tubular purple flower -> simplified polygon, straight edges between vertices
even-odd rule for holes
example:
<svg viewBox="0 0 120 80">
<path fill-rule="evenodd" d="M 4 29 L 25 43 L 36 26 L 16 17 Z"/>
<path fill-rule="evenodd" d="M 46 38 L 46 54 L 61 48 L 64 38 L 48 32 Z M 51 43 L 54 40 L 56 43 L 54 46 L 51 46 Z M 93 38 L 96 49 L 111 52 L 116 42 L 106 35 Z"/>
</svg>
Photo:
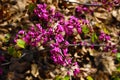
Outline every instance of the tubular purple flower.
<svg viewBox="0 0 120 80">
<path fill-rule="evenodd" d="M 106 35 L 105 38 L 107 41 L 110 40 L 110 36 L 108 35 Z"/>
<path fill-rule="evenodd" d="M 35 31 L 35 30 L 34 26 L 31 26 L 30 29 L 30 31 Z"/>
<path fill-rule="evenodd" d="M 73 26 L 68 26 L 69 29 L 73 29 Z"/>
<path fill-rule="evenodd" d="M 64 48 L 66 49 L 62 49 L 63 51 L 64 56 L 67 56 L 68 48 Z"/>
<path fill-rule="evenodd" d="M 35 37 L 35 41 L 37 42 L 40 42 L 41 38 L 40 34 L 39 37 L 38 35 L 36 39 Z"/>
<path fill-rule="evenodd" d="M 60 43 L 64 41 L 64 39 L 62 35 L 61 34 L 57 34 L 55 37 L 56 42 Z"/>
<path fill-rule="evenodd" d="M 68 41 L 64 41 L 65 46 L 68 46 L 69 44 L 69 42 Z"/>
<path fill-rule="evenodd" d="M 35 36 L 34 32 L 30 31 L 28 31 L 27 37 L 30 36 L 34 37 Z"/>
<path fill-rule="evenodd" d="M 25 34 L 25 31 L 23 30 L 21 30 L 17 33 L 22 35 Z"/>
<path fill-rule="evenodd" d="M 86 7 L 81 8 L 85 11 L 88 11 L 88 8 Z"/>
<path fill-rule="evenodd" d="M 112 52 L 113 53 L 117 53 L 117 49 L 113 49 Z"/>
<path fill-rule="evenodd" d="M 75 77 L 76 76 L 80 73 L 80 72 L 79 68 L 77 70 L 76 68 L 73 72 Z"/>
<path fill-rule="evenodd" d="M 81 28 L 77 28 L 77 30 L 79 34 L 82 33 L 82 29 Z"/>
<path fill-rule="evenodd" d="M 36 24 L 36 26 L 40 32 L 42 32 L 42 28 L 40 24 Z"/>
</svg>

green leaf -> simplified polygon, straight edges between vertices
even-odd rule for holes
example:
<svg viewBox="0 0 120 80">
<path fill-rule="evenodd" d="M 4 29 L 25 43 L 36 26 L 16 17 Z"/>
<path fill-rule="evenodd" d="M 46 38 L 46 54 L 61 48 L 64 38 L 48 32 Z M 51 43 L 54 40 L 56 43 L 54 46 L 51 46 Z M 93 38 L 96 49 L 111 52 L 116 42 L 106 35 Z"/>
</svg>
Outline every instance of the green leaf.
<svg viewBox="0 0 120 80">
<path fill-rule="evenodd" d="M 87 34 L 89 31 L 89 29 L 85 24 L 82 28 L 82 32 L 85 34 Z"/>
<path fill-rule="evenodd" d="M 120 58 L 120 53 L 117 53 L 116 57 L 119 58 Z"/>
<path fill-rule="evenodd" d="M 92 80 L 94 79 L 90 76 L 87 76 L 87 80 Z"/>
<path fill-rule="evenodd" d="M 107 27 L 103 27 L 103 29 L 104 33 L 108 34 L 110 32 L 105 28 Z"/>
<path fill-rule="evenodd" d="M 22 48 L 25 48 L 25 41 L 21 39 L 18 39 L 17 41 L 17 45 Z"/>
<path fill-rule="evenodd" d="M 120 65 L 118 68 L 117 66 L 117 71 L 119 71 L 120 73 Z"/>
<path fill-rule="evenodd" d="M 119 62 L 120 60 L 120 53 L 117 53 L 116 57 Z"/>
<path fill-rule="evenodd" d="M 62 79 L 61 76 L 57 76 L 56 75 L 55 80 L 61 80 Z"/>
<path fill-rule="evenodd" d="M 8 42 L 10 38 L 11 35 L 9 34 L 5 34 L 5 42 Z"/>
<path fill-rule="evenodd" d="M 112 80 L 120 80 L 120 77 L 116 76 L 114 76 L 113 75 Z"/>
<path fill-rule="evenodd" d="M 94 41 L 98 39 L 98 38 L 96 34 L 97 33 L 93 33 L 91 38 L 92 42 L 96 42 Z"/>
<path fill-rule="evenodd" d="M 70 80 L 70 77 L 69 76 L 65 76 L 62 80 Z"/>
<path fill-rule="evenodd" d="M 21 51 L 17 51 L 15 56 L 19 58 L 22 56 L 22 52 Z"/>
<path fill-rule="evenodd" d="M 8 52 L 10 55 L 14 55 L 16 52 L 16 51 L 14 47 L 8 47 Z"/>
<path fill-rule="evenodd" d="M 33 4 L 31 3 L 28 7 L 29 11 L 32 12 L 33 12 L 34 8 L 35 8 L 35 4 Z"/>
</svg>

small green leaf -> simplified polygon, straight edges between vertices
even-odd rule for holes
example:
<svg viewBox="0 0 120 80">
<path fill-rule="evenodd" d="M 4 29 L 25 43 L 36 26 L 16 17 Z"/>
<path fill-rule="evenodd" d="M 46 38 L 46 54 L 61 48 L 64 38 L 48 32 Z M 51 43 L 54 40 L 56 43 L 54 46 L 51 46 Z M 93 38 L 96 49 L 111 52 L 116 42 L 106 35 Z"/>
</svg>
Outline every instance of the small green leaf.
<svg viewBox="0 0 120 80">
<path fill-rule="evenodd" d="M 57 76 L 56 75 L 55 80 L 61 80 L 62 79 L 61 76 Z"/>
<path fill-rule="evenodd" d="M 22 48 L 25 48 L 25 41 L 21 39 L 18 39 L 17 41 L 17 45 Z"/>
<path fill-rule="evenodd" d="M 85 34 L 87 34 L 89 31 L 89 29 L 85 24 L 82 28 L 82 32 Z"/>
<path fill-rule="evenodd" d="M 94 79 L 90 76 L 87 76 L 87 80 L 92 80 Z"/>
<path fill-rule="evenodd" d="M 117 55 L 117 58 L 120 58 L 120 53 L 117 53 L 116 57 Z"/>
<path fill-rule="evenodd" d="M 116 76 L 114 76 L 113 75 L 112 80 L 120 80 L 120 77 Z"/>
<path fill-rule="evenodd" d="M 5 42 L 8 42 L 10 38 L 11 35 L 9 34 L 5 34 Z"/>
<path fill-rule="evenodd" d="M 117 71 L 119 71 L 120 73 L 120 65 L 118 68 L 117 66 Z"/>
<path fill-rule="evenodd" d="M 16 51 L 14 47 L 8 47 L 8 52 L 10 55 L 14 55 L 16 52 Z"/>
<path fill-rule="evenodd" d="M 70 80 L 70 77 L 69 76 L 65 76 L 62 80 Z"/>
<path fill-rule="evenodd" d="M 34 8 L 35 8 L 35 4 L 30 4 L 28 7 L 29 11 L 32 12 L 33 12 Z"/>
<path fill-rule="evenodd" d="M 92 37 L 92 42 L 96 42 L 94 41 L 98 39 L 98 38 L 96 34 L 97 33 L 93 33 L 91 39 Z"/>
<path fill-rule="evenodd" d="M 22 56 L 22 52 L 21 51 L 17 51 L 16 53 L 16 57 L 20 58 Z"/>
<path fill-rule="evenodd" d="M 120 53 L 116 53 L 118 54 L 116 56 L 118 61 L 120 61 Z"/>
</svg>

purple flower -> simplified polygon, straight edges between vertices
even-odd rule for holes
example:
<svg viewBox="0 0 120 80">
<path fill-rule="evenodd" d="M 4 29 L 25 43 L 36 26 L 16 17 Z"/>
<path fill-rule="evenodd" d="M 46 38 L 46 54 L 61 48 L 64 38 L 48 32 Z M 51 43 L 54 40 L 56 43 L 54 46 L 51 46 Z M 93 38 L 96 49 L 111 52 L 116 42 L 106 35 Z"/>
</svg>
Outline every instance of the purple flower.
<svg viewBox="0 0 120 80">
<path fill-rule="evenodd" d="M 30 36 L 34 37 L 35 36 L 34 32 L 30 31 L 28 31 L 27 37 Z"/>
<path fill-rule="evenodd" d="M 22 35 L 25 34 L 25 31 L 23 30 L 21 30 L 17 33 Z"/>
<path fill-rule="evenodd" d="M 48 13 L 47 8 L 46 10 L 47 6 L 46 4 L 38 4 L 36 10 L 35 8 L 34 12 L 39 18 L 40 19 L 46 21 L 48 21 L 49 14 Z"/>
<path fill-rule="evenodd" d="M 64 30 L 64 29 L 62 25 L 58 24 L 58 25 L 55 31 L 57 32 L 57 33 L 65 31 Z"/>
<path fill-rule="evenodd" d="M 79 34 L 83 32 L 82 31 L 81 27 L 79 28 L 77 28 L 77 30 Z"/>
<path fill-rule="evenodd" d="M 106 41 L 110 40 L 110 36 L 108 35 L 105 36 Z"/>
<path fill-rule="evenodd" d="M 68 28 L 73 29 L 73 26 L 68 26 Z"/>
<path fill-rule="evenodd" d="M 60 53 L 60 48 L 58 47 L 54 47 L 54 49 L 52 49 L 52 52 L 55 53 Z"/>
<path fill-rule="evenodd" d="M 107 41 L 110 40 L 110 36 L 106 34 L 103 32 L 101 32 L 99 36 L 99 39 L 103 41 Z"/>
<path fill-rule="evenodd" d="M 88 8 L 86 7 L 81 8 L 84 10 L 82 11 L 88 11 Z"/>
<path fill-rule="evenodd" d="M 36 42 L 40 42 L 41 38 L 40 34 L 39 36 L 38 36 L 34 39 L 36 39 Z"/>
<path fill-rule="evenodd" d="M 80 73 L 80 70 L 78 68 L 73 71 L 75 77 L 76 76 Z"/>
<path fill-rule="evenodd" d="M 56 64 L 57 62 L 57 58 L 55 56 L 51 56 L 51 58 Z"/>
<path fill-rule="evenodd" d="M 63 40 L 64 42 L 64 39 L 62 35 L 61 34 L 57 34 L 55 37 L 56 42 L 61 43 Z"/>
<path fill-rule="evenodd" d="M 64 48 L 66 49 L 61 49 L 63 50 L 63 54 L 66 56 L 67 56 L 68 48 Z"/>
<path fill-rule="evenodd" d="M 112 52 L 113 53 L 117 53 L 117 49 L 113 49 Z"/>
<path fill-rule="evenodd" d="M 69 44 L 69 42 L 68 41 L 64 41 L 65 46 L 68 46 Z"/>
<path fill-rule="evenodd" d="M 36 24 L 36 26 L 40 32 L 42 32 L 42 28 L 40 24 Z"/>
<path fill-rule="evenodd" d="M 90 48 L 93 49 L 94 49 L 94 44 L 91 44 Z"/>
<path fill-rule="evenodd" d="M 4 74 L 3 73 L 3 71 L 1 67 L 0 69 L 0 75 Z"/>
<path fill-rule="evenodd" d="M 63 13 L 62 15 L 60 12 L 56 12 L 54 16 L 55 20 L 59 20 L 64 19 Z"/>
</svg>

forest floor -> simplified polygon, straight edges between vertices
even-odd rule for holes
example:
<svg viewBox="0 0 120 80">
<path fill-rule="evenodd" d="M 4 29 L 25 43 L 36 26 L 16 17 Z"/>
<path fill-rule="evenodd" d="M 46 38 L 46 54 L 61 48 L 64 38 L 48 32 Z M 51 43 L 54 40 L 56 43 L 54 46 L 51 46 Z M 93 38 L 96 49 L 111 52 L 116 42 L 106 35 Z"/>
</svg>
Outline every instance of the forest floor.
<svg viewBox="0 0 120 80">
<path fill-rule="evenodd" d="M 117 6 L 113 8 L 105 9 L 108 7 L 86 5 L 89 0 L 68 0 L 71 1 L 78 1 L 75 3 L 71 2 L 67 2 L 63 0 L 0 0 L 0 80 L 69 80 L 116 80 L 120 80 L 120 6 Z M 110 42 L 115 45 L 115 50 L 118 50 L 116 51 L 107 51 L 109 52 L 100 51 L 101 47 L 100 45 L 105 45 L 107 44 L 101 42 L 101 43 L 97 46 L 93 47 L 96 49 L 92 49 L 88 47 L 80 46 L 71 46 L 69 47 L 69 51 L 74 58 L 75 61 L 77 61 L 80 67 L 80 73 L 76 76 L 72 76 L 71 75 L 69 79 L 67 77 L 63 78 L 63 76 L 66 76 L 66 68 L 61 66 L 61 65 L 54 64 L 53 60 L 50 59 L 50 55 L 47 53 L 49 53 L 47 49 L 44 50 L 36 48 L 32 48 L 31 51 L 29 47 L 24 49 L 19 47 L 14 41 L 15 37 L 19 30 L 23 29 L 27 29 L 28 27 L 33 26 L 37 22 L 36 18 L 33 13 L 33 9 L 34 9 L 36 4 L 40 4 L 38 3 L 46 3 L 48 7 L 50 7 L 54 8 L 58 11 L 59 11 L 65 16 L 66 20 L 71 16 L 74 15 L 78 15 L 85 19 L 89 20 L 90 21 L 90 25 L 95 29 L 97 35 L 97 31 L 101 31 L 102 30 L 108 34 L 111 38 L 109 42 Z M 83 12 L 80 14 L 76 14 L 75 12 L 75 8 L 79 5 L 83 5 L 89 7 L 89 9 L 94 10 L 91 14 L 88 10 L 88 12 Z M 86 39 L 82 39 L 84 40 L 89 40 L 85 37 L 82 37 Z M 91 34 L 90 32 L 87 36 L 88 36 L 92 35 Z M 74 38 L 70 38 L 72 42 L 72 40 Z M 75 38 L 79 38 L 79 35 L 78 37 Z M 98 1 L 100 0 L 95 0 Z"/>
</svg>

